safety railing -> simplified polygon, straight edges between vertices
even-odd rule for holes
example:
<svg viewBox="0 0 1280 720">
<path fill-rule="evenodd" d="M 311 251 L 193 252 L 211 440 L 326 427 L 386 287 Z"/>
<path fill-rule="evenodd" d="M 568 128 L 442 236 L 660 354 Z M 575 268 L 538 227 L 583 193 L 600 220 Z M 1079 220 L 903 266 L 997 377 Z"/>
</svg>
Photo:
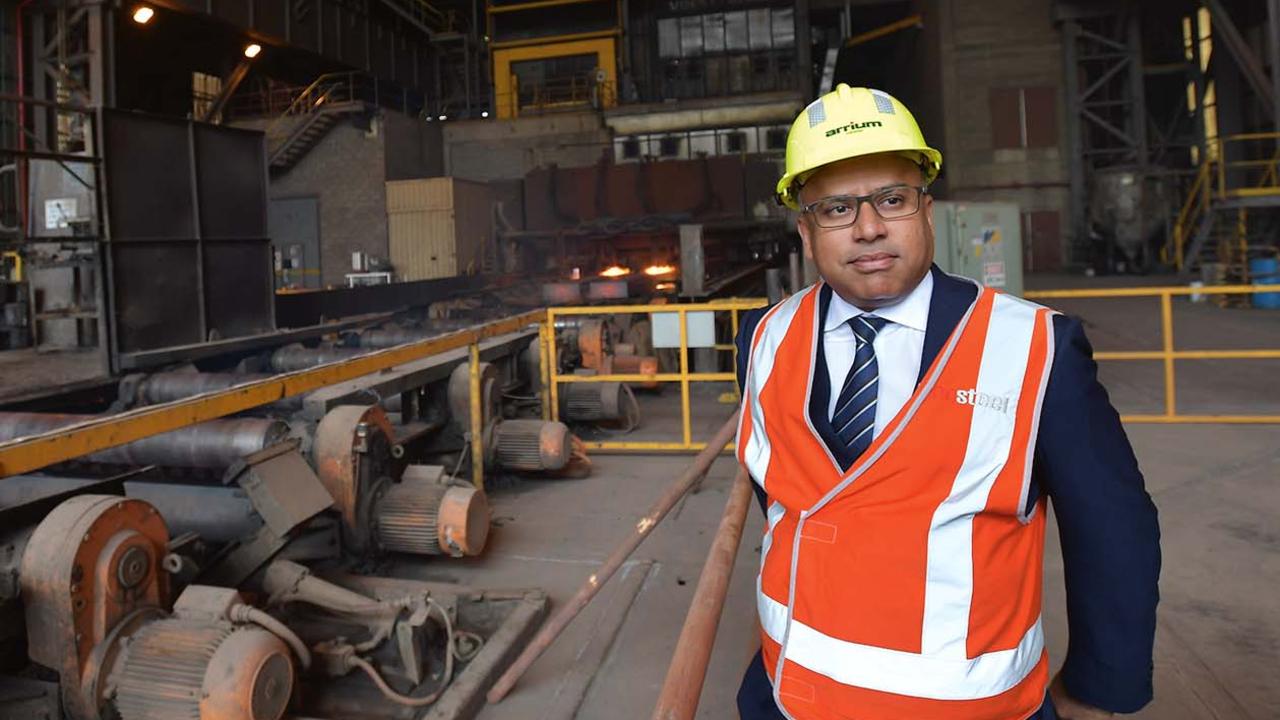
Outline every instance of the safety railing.
<svg viewBox="0 0 1280 720">
<path fill-rule="evenodd" d="M 544 418 L 559 419 L 559 398 L 562 385 L 572 383 L 624 382 L 629 383 L 678 383 L 680 387 L 681 417 L 681 440 L 675 441 L 602 440 L 584 443 L 588 449 L 607 452 L 696 451 L 706 447 L 706 443 L 692 440 L 691 384 L 698 382 L 721 382 L 736 383 L 736 372 L 695 372 L 690 369 L 689 318 L 691 313 L 729 313 L 732 335 L 736 338 L 741 311 L 759 308 L 767 303 L 761 298 L 723 300 L 697 304 L 615 305 L 611 306 L 555 307 L 547 309 L 547 322 L 543 327 L 540 337 L 544 388 Z M 615 373 L 588 375 L 561 373 L 551 358 L 558 358 L 557 341 L 554 331 L 557 317 L 627 315 L 638 313 L 647 314 L 673 313 L 677 315 L 679 339 L 677 372 L 641 373 Z M 706 346 L 720 352 L 735 352 L 735 345 L 720 343 Z"/>
<path fill-rule="evenodd" d="M 1201 164 L 1174 223 L 1171 246 L 1162 250 L 1162 261 L 1173 264 L 1181 272 L 1193 258 L 1185 258 L 1186 245 L 1191 242 L 1205 215 L 1211 211 L 1214 201 L 1239 200 L 1280 195 L 1280 132 L 1259 132 L 1230 135 L 1210 140 L 1216 149 L 1215 159 L 1205 159 Z M 1236 230 L 1239 242 L 1243 242 L 1247 228 L 1241 227 Z M 1243 159 L 1227 160 L 1231 156 L 1239 156 Z"/>
<path fill-rule="evenodd" d="M 1025 297 L 1036 300 L 1110 298 L 1155 297 L 1159 299 L 1161 322 L 1161 349 L 1152 351 L 1100 351 L 1094 353 L 1094 359 L 1100 361 L 1162 361 L 1164 380 L 1164 414 L 1121 414 L 1121 421 L 1129 423 L 1198 423 L 1273 424 L 1280 423 L 1280 415 L 1243 415 L 1181 414 L 1177 411 L 1176 394 L 1176 360 L 1241 360 L 1280 359 L 1280 350 L 1271 349 L 1223 350 L 1176 350 L 1174 346 L 1173 297 L 1197 294 L 1208 295 L 1235 295 L 1279 292 L 1280 286 L 1254 285 L 1226 285 L 1194 288 L 1168 286 L 1160 287 L 1034 291 L 1025 293 Z"/>
<path fill-rule="evenodd" d="M 519 84 L 517 76 L 512 75 L 511 92 L 495 94 L 495 101 L 501 112 L 500 117 L 516 117 L 585 109 L 607 109 L 617 105 L 618 99 L 615 83 L 584 76 L 558 79 L 535 84 Z"/>
</svg>

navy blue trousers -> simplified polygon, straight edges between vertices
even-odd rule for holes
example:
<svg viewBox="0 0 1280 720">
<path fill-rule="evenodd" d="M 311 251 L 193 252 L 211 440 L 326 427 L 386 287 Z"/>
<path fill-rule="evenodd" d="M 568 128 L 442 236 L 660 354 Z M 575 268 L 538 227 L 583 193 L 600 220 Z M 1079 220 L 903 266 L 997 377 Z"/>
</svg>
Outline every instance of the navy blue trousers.
<svg viewBox="0 0 1280 720">
<path fill-rule="evenodd" d="M 741 720 L 786 720 L 773 701 L 772 688 L 762 662 L 762 652 L 757 652 L 747 669 L 737 696 L 737 704 Z M 1050 697 L 1046 696 L 1045 701 L 1041 708 L 1027 720 L 1059 720 Z"/>
</svg>

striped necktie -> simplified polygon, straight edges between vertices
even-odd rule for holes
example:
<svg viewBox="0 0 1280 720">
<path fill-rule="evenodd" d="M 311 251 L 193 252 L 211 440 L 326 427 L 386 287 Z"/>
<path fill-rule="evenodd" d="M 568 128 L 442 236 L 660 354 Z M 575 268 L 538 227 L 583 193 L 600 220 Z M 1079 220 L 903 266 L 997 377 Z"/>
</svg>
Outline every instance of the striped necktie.
<svg viewBox="0 0 1280 720">
<path fill-rule="evenodd" d="M 840 391 L 832 418 L 832 426 L 837 435 L 849 450 L 850 455 L 855 461 L 872 443 L 878 391 L 878 366 L 873 345 L 875 337 L 888 321 L 873 315 L 860 315 L 848 320 L 849 325 L 855 334 L 857 343 L 854 361 Z"/>
</svg>

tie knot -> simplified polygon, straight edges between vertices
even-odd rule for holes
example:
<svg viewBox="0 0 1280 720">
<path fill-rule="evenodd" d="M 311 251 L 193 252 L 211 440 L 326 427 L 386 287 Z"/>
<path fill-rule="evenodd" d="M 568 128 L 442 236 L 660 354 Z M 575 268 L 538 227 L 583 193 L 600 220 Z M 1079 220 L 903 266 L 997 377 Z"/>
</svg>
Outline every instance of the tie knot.
<svg viewBox="0 0 1280 720">
<path fill-rule="evenodd" d="M 889 321 L 874 315 L 865 314 L 851 318 L 848 322 L 851 328 L 857 337 L 864 342 L 871 343 L 879 332 L 885 325 Z"/>
</svg>

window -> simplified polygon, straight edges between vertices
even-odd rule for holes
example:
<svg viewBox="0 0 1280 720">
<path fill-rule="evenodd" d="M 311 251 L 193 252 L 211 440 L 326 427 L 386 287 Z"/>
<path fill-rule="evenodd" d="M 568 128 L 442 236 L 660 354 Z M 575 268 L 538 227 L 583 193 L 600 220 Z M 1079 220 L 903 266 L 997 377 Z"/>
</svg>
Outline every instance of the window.
<svg viewBox="0 0 1280 720">
<path fill-rule="evenodd" d="M 795 11 L 789 7 L 767 8 L 760 8 L 662 18 L 657 21 L 657 51 L 661 60 L 662 94 L 663 98 L 707 97 L 729 93 L 771 91 L 791 86 L 795 69 Z"/>
<path fill-rule="evenodd" d="M 780 128 L 770 128 L 766 134 L 766 147 L 770 150 L 779 150 L 784 149 L 786 144 L 787 130 Z"/>
<path fill-rule="evenodd" d="M 738 131 L 730 132 L 725 135 L 725 146 L 726 152 L 733 153 L 738 153 L 743 151 L 745 147 L 745 133 Z"/>
<path fill-rule="evenodd" d="M 637 159 L 640 155 L 640 144 L 638 138 L 630 137 L 624 140 L 622 144 L 623 156 L 626 159 Z"/>
<path fill-rule="evenodd" d="M 681 138 L 678 136 L 664 136 L 660 141 L 660 155 L 669 157 L 678 155 L 680 151 L 680 144 Z"/>
<path fill-rule="evenodd" d="M 990 88 L 989 95 L 993 149 L 1005 149 L 1056 147 L 1058 143 L 1056 98 L 1057 88 L 1050 86 L 1012 88 Z"/>
<path fill-rule="evenodd" d="M 795 47 L 794 12 L 793 8 L 763 8 L 748 10 L 658 19 L 658 56 L 664 59 L 682 57 L 686 58 L 727 52 L 764 51 Z"/>
<path fill-rule="evenodd" d="M 222 90 L 222 79 L 218 76 L 197 72 L 192 72 L 192 116 L 198 120 L 204 120 Z M 214 117 L 209 120 L 216 120 Z"/>
</svg>

